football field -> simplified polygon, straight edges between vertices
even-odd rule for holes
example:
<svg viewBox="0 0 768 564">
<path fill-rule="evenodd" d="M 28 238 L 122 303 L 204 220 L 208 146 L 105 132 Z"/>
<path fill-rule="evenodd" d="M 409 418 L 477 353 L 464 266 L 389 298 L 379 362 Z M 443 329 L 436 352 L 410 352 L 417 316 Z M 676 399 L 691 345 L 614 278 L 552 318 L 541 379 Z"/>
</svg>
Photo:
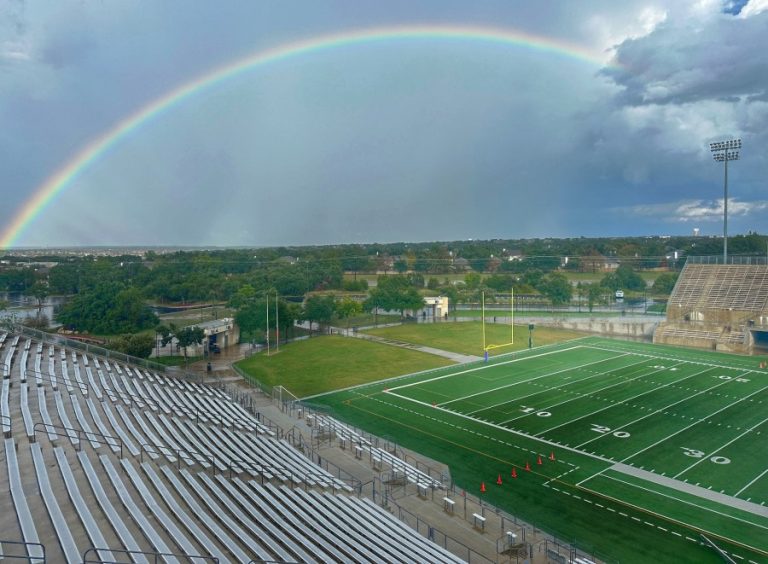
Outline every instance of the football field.
<svg viewBox="0 0 768 564">
<path fill-rule="evenodd" d="M 768 371 L 752 358 L 593 338 L 587 338 L 497 358 L 489 363 L 446 368 L 321 396 L 311 401 L 328 405 L 343 419 L 387 436 L 422 435 L 438 458 L 449 464 L 457 481 L 468 475 L 455 466 L 473 466 L 473 475 L 492 482 L 499 473 L 509 477 L 511 469 L 542 493 L 552 507 L 581 508 L 577 513 L 589 523 L 568 523 L 568 534 L 578 532 L 600 545 L 600 531 L 594 531 L 594 522 L 606 518 L 623 530 L 628 541 L 663 537 L 675 544 L 699 544 L 701 533 L 722 546 L 739 561 L 764 562 L 768 556 Z M 479 455 L 472 465 L 451 457 L 450 450 Z M 501 505 L 507 497 L 513 505 L 526 498 L 521 494 L 498 495 Z M 444 448 L 446 456 L 440 456 L 442 442 L 460 448 Z M 546 512 L 537 511 L 536 518 L 547 519 Z"/>
</svg>

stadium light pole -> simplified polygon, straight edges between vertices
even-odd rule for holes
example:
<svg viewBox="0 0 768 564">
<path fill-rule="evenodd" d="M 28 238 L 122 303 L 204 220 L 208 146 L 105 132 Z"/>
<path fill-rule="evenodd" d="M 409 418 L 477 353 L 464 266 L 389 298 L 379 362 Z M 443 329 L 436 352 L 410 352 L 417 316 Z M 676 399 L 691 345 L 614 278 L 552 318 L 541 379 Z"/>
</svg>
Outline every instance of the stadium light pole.
<svg viewBox="0 0 768 564">
<path fill-rule="evenodd" d="M 710 143 L 710 148 L 715 161 L 724 163 L 724 218 L 723 229 L 724 245 L 723 250 L 724 264 L 727 264 L 727 223 L 728 201 L 728 162 L 731 161 L 739 160 L 739 152 L 737 149 L 741 148 L 742 144 L 740 139 Z"/>
</svg>

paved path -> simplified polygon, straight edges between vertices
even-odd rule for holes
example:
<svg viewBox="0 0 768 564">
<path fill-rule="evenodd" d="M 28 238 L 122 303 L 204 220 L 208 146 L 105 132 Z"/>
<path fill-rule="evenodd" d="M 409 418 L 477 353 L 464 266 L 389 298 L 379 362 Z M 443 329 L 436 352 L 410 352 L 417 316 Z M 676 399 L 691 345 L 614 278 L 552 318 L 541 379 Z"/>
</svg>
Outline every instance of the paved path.
<svg viewBox="0 0 768 564">
<path fill-rule="evenodd" d="M 628 465 L 617 463 L 610 469 L 626 474 L 632 475 L 654 483 L 722 504 L 731 507 L 743 510 L 756 515 L 764 517 L 768 517 L 768 508 L 760 505 L 678 480 L 660 475 Z"/>
<path fill-rule="evenodd" d="M 482 357 L 471 355 L 465 355 L 432 347 L 424 346 L 406 342 L 363 333 L 357 332 L 349 335 L 357 338 L 394 346 L 405 348 L 443 357 L 458 363 L 463 363 L 474 362 L 482 359 Z"/>
</svg>

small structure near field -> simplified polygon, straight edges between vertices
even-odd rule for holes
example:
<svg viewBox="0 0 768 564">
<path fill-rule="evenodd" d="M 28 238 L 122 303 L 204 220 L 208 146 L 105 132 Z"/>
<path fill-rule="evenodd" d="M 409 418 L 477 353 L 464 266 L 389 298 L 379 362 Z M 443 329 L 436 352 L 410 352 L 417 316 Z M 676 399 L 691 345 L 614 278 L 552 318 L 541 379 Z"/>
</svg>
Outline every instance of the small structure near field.
<svg viewBox="0 0 768 564">
<path fill-rule="evenodd" d="M 239 328 L 235 323 L 233 318 L 223 318 L 195 324 L 196 326 L 202 328 L 205 334 L 201 351 L 196 351 L 192 354 L 209 353 L 215 353 L 239 342 Z"/>
<path fill-rule="evenodd" d="M 448 313 L 449 303 L 448 297 L 442 296 L 435 297 L 424 297 L 425 308 L 422 311 L 422 316 L 425 317 L 442 318 Z"/>
</svg>

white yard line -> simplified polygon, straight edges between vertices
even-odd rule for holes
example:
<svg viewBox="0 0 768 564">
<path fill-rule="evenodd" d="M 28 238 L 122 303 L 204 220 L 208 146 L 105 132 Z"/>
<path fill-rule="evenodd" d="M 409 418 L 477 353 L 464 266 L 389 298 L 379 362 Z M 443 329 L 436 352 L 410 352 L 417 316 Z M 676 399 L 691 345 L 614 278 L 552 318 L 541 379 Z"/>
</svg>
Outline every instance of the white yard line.
<svg viewBox="0 0 768 564">
<path fill-rule="evenodd" d="M 587 417 L 590 417 L 596 414 L 616 406 L 630 401 L 659 389 L 660 388 L 653 388 L 655 389 L 643 392 L 629 398 L 625 399 L 620 402 L 613 403 L 603 408 L 593 411 L 537 433 L 536 436 L 546 433 Z M 594 391 L 596 392 L 600 392 L 615 386 L 643 378 L 666 369 L 666 368 L 662 369 L 658 369 L 646 374 L 641 375 L 631 379 L 621 381 L 601 389 Z M 573 398 L 541 409 L 548 409 L 582 398 Z M 685 379 L 684 377 L 679 380 Z"/>
<path fill-rule="evenodd" d="M 768 473 L 768 469 L 766 469 L 760 474 L 748 483 L 741 489 L 733 495 L 737 496 L 761 478 L 767 473 Z"/>
<path fill-rule="evenodd" d="M 501 431 L 543 443 L 557 449 L 563 450 L 610 464 L 615 462 L 599 455 L 592 454 L 548 440 L 536 437 L 486 421 L 479 420 L 467 415 L 441 408 L 440 406 L 433 406 L 428 403 L 395 393 L 390 390 L 386 393 L 406 401 L 411 402 L 433 409 L 437 409 L 447 414 L 462 418 L 473 422 L 474 423 L 491 427 Z"/>
<path fill-rule="evenodd" d="M 763 525 L 722 512 L 705 506 L 699 505 L 691 501 L 686 500 L 648 488 L 617 478 L 608 475 L 604 475 L 605 478 L 622 483 L 635 488 L 670 499 L 677 501 L 681 503 L 731 519 L 738 521 L 763 529 L 768 530 L 768 526 Z M 642 510 L 647 511 L 653 514 L 660 516 L 660 514 L 644 509 Z"/>
<path fill-rule="evenodd" d="M 510 364 L 533 358 L 550 355 L 582 348 L 581 346 L 575 346 L 564 349 L 546 352 L 541 354 L 517 358 L 507 361 L 485 365 L 447 374 L 424 380 L 391 388 L 389 390 L 398 390 L 412 386 L 436 381 L 447 378 L 482 370 L 493 368 L 499 366 Z M 481 394 L 472 394 L 476 396 Z"/>
<path fill-rule="evenodd" d="M 547 390 L 537 390 L 537 391 L 490 406 L 469 412 L 466 414 L 472 415 L 485 410 L 490 409 L 516 401 L 522 400 L 528 397 L 542 393 Z M 613 370 L 617 370 L 617 368 L 613 368 L 603 372 L 599 372 L 587 377 L 578 380 L 574 380 L 566 383 L 561 386 L 554 386 L 548 389 L 559 389 L 568 385 L 577 383 L 609 373 Z M 544 375 L 547 377 L 556 375 L 564 372 L 568 372 L 572 370 L 578 370 L 590 365 L 589 364 L 573 368 L 569 368 Z M 508 388 L 518 384 L 527 383 L 544 376 L 540 376 L 511 384 L 492 390 L 496 391 L 504 388 Z M 642 359 L 641 361 L 619 368 L 621 369 L 628 368 L 647 361 Z M 627 355 L 621 355 L 600 362 L 617 359 Z M 460 400 L 451 400 L 455 402 Z M 509 420 L 510 421 L 516 418 L 514 418 Z M 506 423 L 507 421 L 501 422 Z"/>
<path fill-rule="evenodd" d="M 631 354 L 635 354 L 639 356 L 644 356 L 655 359 L 660 360 L 675 361 L 701 365 L 731 370 L 745 371 L 751 373 L 756 373 L 764 375 L 765 371 L 750 369 L 742 366 L 736 367 L 712 363 L 713 362 L 705 362 L 702 360 L 689 360 L 685 358 L 666 356 L 660 356 L 648 354 L 646 353 L 636 352 L 631 349 L 625 349 L 620 347 L 613 349 L 615 348 L 593 345 L 583 345 L 587 347 L 608 352 L 626 352 L 631 351 Z"/>
<path fill-rule="evenodd" d="M 734 438 L 698 460 L 674 476 L 676 478 L 693 468 L 703 461 L 707 460 L 728 446 L 767 422 L 768 418 L 766 418 L 754 425 Z"/>
<path fill-rule="evenodd" d="M 639 418 L 617 427 L 612 430 L 615 431 L 619 431 L 646 418 L 657 414 L 662 411 L 670 408 L 680 403 L 686 402 L 695 397 L 704 393 L 706 393 L 730 382 L 734 380 L 725 380 L 712 387 L 704 389 L 691 396 L 686 397 L 682 399 L 667 405 Z M 677 383 L 691 377 L 698 376 L 711 369 L 710 367 L 673 383 Z M 581 447 L 591 442 L 600 438 L 605 435 L 599 435 L 576 446 Z M 664 388 L 668 385 L 657 388 L 654 391 Z"/>
<path fill-rule="evenodd" d="M 754 395 L 762 392 L 768 388 L 768 386 L 764 386 L 764 387 L 719 409 L 703 418 L 700 419 L 675 432 L 636 452 L 621 460 L 621 462 L 625 462 L 630 459 L 651 448 L 652 448 L 678 434 L 690 428 L 739 403 L 748 399 Z"/>
</svg>

